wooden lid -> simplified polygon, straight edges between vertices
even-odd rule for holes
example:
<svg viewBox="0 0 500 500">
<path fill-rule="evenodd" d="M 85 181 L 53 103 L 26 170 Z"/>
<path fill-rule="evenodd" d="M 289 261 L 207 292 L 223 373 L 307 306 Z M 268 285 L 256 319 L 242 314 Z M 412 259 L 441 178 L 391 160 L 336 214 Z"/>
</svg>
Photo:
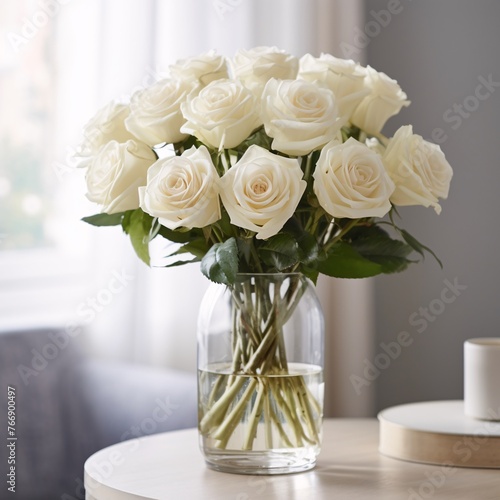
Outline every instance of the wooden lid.
<svg viewBox="0 0 500 500">
<path fill-rule="evenodd" d="M 379 451 L 383 454 L 394 458 L 423 463 L 461 467 L 500 468 L 500 422 L 496 422 L 474 419 L 464 415 L 463 401 L 435 401 L 402 405 L 386 409 L 379 413 L 380 431 Z"/>
</svg>

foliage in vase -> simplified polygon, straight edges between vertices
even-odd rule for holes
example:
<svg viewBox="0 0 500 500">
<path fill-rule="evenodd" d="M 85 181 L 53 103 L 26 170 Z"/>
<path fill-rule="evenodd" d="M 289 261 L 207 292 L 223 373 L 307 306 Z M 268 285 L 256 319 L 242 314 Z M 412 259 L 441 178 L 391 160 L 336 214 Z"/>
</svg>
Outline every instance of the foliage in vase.
<svg viewBox="0 0 500 500">
<path fill-rule="evenodd" d="M 160 236 L 180 245 L 170 256 L 168 267 L 200 261 L 202 272 L 213 281 L 232 284 L 238 272 L 301 272 L 315 281 L 319 273 L 342 278 L 359 278 L 402 271 L 413 261 L 411 254 L 423 256 L 428 249 L 395 223 L 396 206 L 421 205 L 440 211 L 439 199 L 447 198 L 452 170 L 439 147 L 414 134 L 411 125 L 401 127 L 391 139 L 380 134 L 386 121 L 410 103 L 396 81 L 373 69 L 323 53 L 318 59 L 308 54 L 299 60 L 277 48 L 260 47 L 239 51 L 231 61 L 212 52 L 178 62 L 170 67 L 170 76 L 134 93 L 128 104 L 109 103 L 87 124 L 80 152 L 87 174 L 88 198 L 102 206 L 102 213 L 83 219 L 93 225 L 121 225 L 129 236 L 139 257 L 149 265 L 149 241 Z"/>
</svg>

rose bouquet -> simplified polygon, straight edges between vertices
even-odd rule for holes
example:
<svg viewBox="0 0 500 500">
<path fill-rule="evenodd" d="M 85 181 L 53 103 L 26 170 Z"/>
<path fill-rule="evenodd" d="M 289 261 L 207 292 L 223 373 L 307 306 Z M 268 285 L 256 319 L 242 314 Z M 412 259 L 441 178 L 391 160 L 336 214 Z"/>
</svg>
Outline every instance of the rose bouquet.
<svg viewBox="0 0 500 500">
<path fill-rule="evenodd" d="M 391 139 L 380 134 L 386 121 L 410 103 L 396 81 L 373 69 L 323 53 L 318 59 L 310 55 L 298 59 L 276 48 L 263 47 L 239 51 L 231 61 L 212 52 L 172 64 L 169 77 L 133 94 L 128 104 L 110 103 L 85 128 L 85 138 L 79 153 L 87 170 L 88 199 L 101 205 L 103 212 L 83 219 L 96 226 L 122 225 L 139 257 L 150 265 L 149 242 L 158 237 L 176 244 L 162 263 L 168 267 L 200 261 L 202 272 L 211 280 L 228 286 L 234 298 L 233 358 L 228 377 L 216 381 L 201 416 L 200 432 L 212 436 L 217 446 L 224 450 L 246 405 L 252 409 L 243 447 L 250 449 L 268 394 L 274 397 L 274 412 L 264 418 L 266 424 L 279 430 L 282 446 L 299 446 L 302 441 L 318 443 L 317 415 L 321 414 L 320 404 L 299 377 L 287 384 L 269 381 L 246 385 L 238 375 L 286 374 L 288 369 L 282 331 L 304 289 L 303 275 L 315 282 L 319 274 L 343 278 L 359 278 L 402 271 L 414 260 L 410 254 L 423 256 L 428 249 L 396 224 L 396 206 L 421 205 L 440 211 L 439 199 L 447 198 L 452 171 L 439 146 L 427 142 L 408 125 L 400 128 Z M 239 277 L 243 274 L 294 273 L 284 294 L 275 296 L 257 280 L 249 287 Z M 281 422 L 288 421 L 292 429 L 288 435 Z"/>
</svg>

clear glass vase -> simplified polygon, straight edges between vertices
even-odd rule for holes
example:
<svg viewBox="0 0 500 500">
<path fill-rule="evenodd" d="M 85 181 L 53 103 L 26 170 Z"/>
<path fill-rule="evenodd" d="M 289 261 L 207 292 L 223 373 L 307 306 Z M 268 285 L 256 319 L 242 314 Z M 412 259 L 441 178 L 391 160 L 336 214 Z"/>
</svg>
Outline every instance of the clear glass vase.
<svg viewBox="0 0 500 500">
<path fill-rule="evenodd" d="M 324 385 L 323 376 L 324 326 L 323 314 L 313 285 L 303 275 L 296 273 L 279 273 L 275 274 L 240 274 L 233 286 L 211 284 L 201 304 L 198 323 L 198 397 L 200 446 L 209 467 L 221 471 L 246 474 L 279 474 L 303 471 L 314 467 L 321 443 Z"/>
</svg>

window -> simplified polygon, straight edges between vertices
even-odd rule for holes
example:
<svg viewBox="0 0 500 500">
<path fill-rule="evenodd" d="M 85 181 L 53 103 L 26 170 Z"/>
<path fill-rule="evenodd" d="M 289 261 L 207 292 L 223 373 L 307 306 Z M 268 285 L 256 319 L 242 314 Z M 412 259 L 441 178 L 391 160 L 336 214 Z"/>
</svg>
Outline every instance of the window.
<svg viewBox="0 0 500 500">
<path fill-rule="evenodd" d="M 135 84 L 134 72 L 143 54 L 131 53 L 129 62 L 113 67 L 112 76 L 105 74 L 111 60 L 104 50 L 108 44 L 130 32 L 130 23 L 117 15 L 118 4 L 93 0 L 82 2 L 43 2 L 22 0 L 14 2 L 3 2 L 0 6 L 0 22 L 4 36 L 0 62 L 0 329 L 59 324 L 79 320 L 75 312 L 81 301 L 94 294 L 104 285 L 114 271 L 119 272 L 126 264 L 130 270 L 135 268 L 127 243 L 118 229 L 98 233 L 83 223 L 78 223 L 79 218 L 96 212 L 96 207 L 85 199 L 84 172 L 76 167 L 77 163 L 73 155 L 80 138 L 82 126 L 109 97 L 118 95 Z M 141 10 L 148 12 L 153 2 L 141 2 Z M 150 46 L 152 38 L 145 37 L 144 45 Z"/>
</svg>

